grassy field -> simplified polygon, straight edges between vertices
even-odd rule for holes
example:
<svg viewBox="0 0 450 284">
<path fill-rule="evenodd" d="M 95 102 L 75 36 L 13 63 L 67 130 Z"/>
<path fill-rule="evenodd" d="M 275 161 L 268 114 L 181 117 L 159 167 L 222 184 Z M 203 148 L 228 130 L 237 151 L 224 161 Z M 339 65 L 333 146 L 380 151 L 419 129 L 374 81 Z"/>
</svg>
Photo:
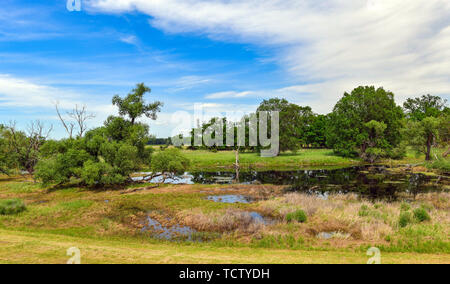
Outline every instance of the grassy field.
<svg viewBox="0 0 450 284">
<path fill-rule="evenodd" d="M 71 247 L 77 247 L 82 251 L 82 263 L 365 263 L 368 259 L 366 249 L 373 246 L 381 248 L 383 263 L 450 263 L 449 227 L 449 195 L 444 193 L 437 195 L 420 195 L 410 204 L 411 208 L 426 207 L 432 220 L 422 223 L 412 223 L 403 228 L 398 227 L 398 218 L 403 205 L 399 203 L 384 203 L 372 204 L 360 201 L 352 195 L 332 196 L 326 200 L 298 194 L 284 194 L 281 187 L 266 185 L 236 185 L 232 186 L 206 185 L 193 185 L 165 186 L 150 189 L 142 185 L 135 185 L 125 188 L 89 189 L 76 187 L 54 188 L 43 188 L 20 177 L 13 178 L 3 177 L 0 181 L 0 200 L 18 198 L 24 200 L 28 210 L 14 215 L 0 215 L 0 263 L 63 263 L 67 261 L 66 250 Z M 149 215 L 166 226 L 178 224 L 194 228 L 203 242 L 161 241 L 141 232 L 145 219 Z M 249 204 L 232 204 L 218 203 L 206 200 L 207 195 L 240 194 L 254 197 L 257 202 Z M 299 209 L 304 210 L 309 217 L 306 223 L 290 223 L 285 221 L 285 215 Z M 244 212 L 256 212 L 275 221 L 268 225 L 255 224 Z M 316 236 L 321 231 L 337 231 L 335 238 L 323 240 Z M 135 192 L 130 189 L 142 189 Z"/>
<path fill-rule="evenodd" d="M 257 153 L 240 153 L 240 162 L 242 169 L 277 170 L 286 170 L 300 168 L 344 167 L 363 164 L 362 160 L 341 157 L 334 154 L 333 150 L 327 149 L 304 149 L 294 153 L 286 152 L 277 157 L 271 158 L 263 158 Z M 235 162 L 235 153 L 232 151 L 221 151 L 214 153 L 210 151 L 200 150 L 183 150 L 183 152 L 191 161 L 191 171 L 202 170 L 211 171 L 228 170 L 232 170 Z M 383 164 L 390 164 L 395 165 L 424 163 L 424 155 L 417 156 L 414 151 L 409 150 L 406 157 L 401 160 L 384 160 L 379 162 Z M 437 155 L 441 154 L 443 150 L 439 149 L 433 150 Z M 160 147 L 152 146 L 157 152 Z"/>
<path fill-rule="evenodd" d="M 100 238 L 84 238 L 44 233 L 26 232 L 20 232 L 0 229 L 0 263 L 63 264 L 67 262 L 69 258 L 66 254 L 67 249 L 71 247 L 79 247 L 81 254 L 81 264 L 121 264 L 140 263 L 149 264 L 153 263 L 212 264 L 254 264 L 265 263 L 269 264 L 335 263 L 365 264 L 369 258 L 364 252 L 340 251 L 300 251 L 254 248 L 216 247 L 167 243 L 151 243 L 134 239 L 125 240 Z M 381 260 L 383 264 L 422 263 L 450 263 L 449 255 L 443 254 L 391 253 L 382 253 Z"/>
</svg>

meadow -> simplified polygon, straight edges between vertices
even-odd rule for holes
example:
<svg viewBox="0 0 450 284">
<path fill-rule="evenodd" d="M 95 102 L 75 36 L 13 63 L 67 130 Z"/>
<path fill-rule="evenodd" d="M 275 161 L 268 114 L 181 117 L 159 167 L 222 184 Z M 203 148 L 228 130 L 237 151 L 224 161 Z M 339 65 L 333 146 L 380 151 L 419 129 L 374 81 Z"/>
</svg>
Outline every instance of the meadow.
<svg viewBox="0 0 450 284">
<path fill-rule="evenodd" d="M 346 167 L 367 164 L 359 158 L 347 158 L 336 155 L 331 149 L 303 149 L 294 153 L 290 152 L 282 152 L 279 156 L 272 158 L 263 158 L 257 153 L 244 152 L 239 154 L 240 166 L 244 170 L 248 169 L 261 170 L 286 170 L 302 168 L 320 169 L 325 168 L 342 168 Z M 187 156 L 191 162 L 190 171 L 209 171 L 234 170 L 235 156 L 235 151 L 222 151 L 214 152 L 206 150 L 191 150 L 183 149 L 183 154 Z M 408 150 L 405 158 L 398 160 L 387 159 L 378 161 L 378 164 L 393 165 L 426 165 L 424 159 L 424 155 L 419 155 L 411 149 Z M 444 151 L 444 149 L 435 148 L 432 153 L 440 156 Z M 156 152 L 160 151 L 160 146 L 148 146 L 153 148 Z M 450 159 L 446 159 L 447 163 Z"/>
<path fill-rule="evenodd" d="M 381 249 L 383 263 L 450 263 L 449 229 L 450 225 L 450 197 L 448 193 L 423 194 L 408 202 L 385 202 L 371 203 L 360 199 L 353 195 L 334 195 L 325 200 L 313 196 L 295 193 L 286 194 L 281 186 L 265 185 L 166 185 L 155 188 L 149 184 L 135 184 L 124 187 L 96 189 L 79 187 L 75 185 L 58 188 L 51 187 L 45 188 L 32 182 L 29 178 L 3 176 L 0 181 L 0 200 L 22 199 L 27 207 L 25 211 L 10 215 L 0 215 L 0 263 L 63 263 L 67 262 L 66 250 L 71 247 L 77 247 L 82 251 L 82 263 L 366 263 L 369 257 L 365 254 L 368 248 L 375 246 Z M 152 234 L 142 232 L 148 215 L 165 226 L 188 226 L 196 230 L 195 241 L 188 241 L 182 237 L 170 240 L 155 239 Z M 218 196 L 223 194 L 251 196 L 255 202 L 227 204 L 208 200 L 207 196 Z M 288 221 L 287 215 L 300 210 L 308 217 L 304 222 Z M 413 218 L 416 209 L 426 210 L 429 219 L 420 221 Z M 248 212 L 257 213 L 271 221 L 263 224 L 250 218 Z M 408 212 L 410 217 L 405 225 L 400 221 L 403 212 Z M 325 232 L 329 237 L 321 237 Z"/>
</svg>

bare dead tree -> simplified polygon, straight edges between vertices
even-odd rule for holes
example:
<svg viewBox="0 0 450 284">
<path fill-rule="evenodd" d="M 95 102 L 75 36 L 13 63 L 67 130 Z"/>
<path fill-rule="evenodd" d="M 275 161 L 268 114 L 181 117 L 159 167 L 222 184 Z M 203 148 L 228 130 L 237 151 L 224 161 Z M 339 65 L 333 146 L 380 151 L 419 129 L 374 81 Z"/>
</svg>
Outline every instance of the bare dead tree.
<svg viewBox="0 0 450 284">
<path fill-rule="evenodd" d="M 66 121 L 61 114 L 59 110 L 59 104 L 57 101 L 55 104 L 55 108 L 58 116 L 63 126 L 68 134 L 70 139 L 74 138 L 73 137 L 73 134 L 75 126 L 75 123 L 71 122 L 66 122 Z"/>
<path fill-rule="evenodd" d="M 18 164 L 20 168 L 26 171 L 30 174 L 34 174 L 34 169 L 38 161 L 39 155 L 39 149 L 50 136 L 53 129 L 53 125 L 46 129 L 45 124 L 39 121 L 35 121 L 29 124 L 26 132 L 18 131 L 16 126 L 16 122 L 10 122 L 7 128 L 10 133 L 9 142 L 11 151 L 12 150 L 13 154 L 17 156 Z"/>
<path fill-rule="evenodd" d="M 78 137 L 83 137 L 84 134 L 88 128 L 87 123 L 87 121 L 95 118 L 95 114 L 89 113 L 88 114 L 86 106 L 84 105 L 80 107 L 76 105 L 72 112 L 68 113 L 69 116 L 75 121 L 78 126 Z"/>
<path fill-rule="evenodd" d="M 73 138 L 75 130 L 78 129 L 77 137 L 82 137 L 86 132 L 88 128 L 87 122 L 95 117 L 95 115 L 87 111 L 87 107 L 84 105 L 82 106 L 76 105 L 74 109 L 70 112 L 66 113 L 69 118 L 73 120 L 73 121 L 68 120 L 64 119 L 64 118 L 59 109 L 59 104 L 55 103 L 56 112 L 62 124 L 69 136 L 69 138 Z"/>
</svg>

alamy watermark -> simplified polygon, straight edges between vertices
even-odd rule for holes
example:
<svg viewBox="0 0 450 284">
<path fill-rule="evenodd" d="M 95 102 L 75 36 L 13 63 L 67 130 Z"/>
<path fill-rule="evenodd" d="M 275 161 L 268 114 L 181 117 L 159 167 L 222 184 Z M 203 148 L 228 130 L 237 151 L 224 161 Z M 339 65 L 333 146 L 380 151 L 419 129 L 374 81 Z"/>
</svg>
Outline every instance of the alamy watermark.
<svg viewBox="0 0 450 284">
<path fill-rule="evenodd" d="M 67 0 L 66 6 L 68 11 L 72 12 L 75 11 L 81 11 L 81 0 Z"/>
<path fill-rule="evenodd" d="M 278 111 L 262 111 L 249 115 L 245 116 L 243 112 L 227 111 L 224 117 L 221 113 L 206 113 L 202 104 L 194 104 L 194 115 L 184 111 L 178 112 L 172 115 L 172 122 L 178 126 L 172 131 L 172 142 L 176 147 L 185 146 L 190 146 L 199 147 L 203 146 L 210 147 L 220 147 L 224 146 L 231 147 L 243 147 L 247 146 L 254 147 L 259 146 L 262 148 L 261 153 L 261 157 L 273 157 L 278 156 L 280 147 L 280 120 Z M 206 121 L 206 118 L 216 118 L 214 122 L 203 130 L 200 123 Z M 188 135 L 180 136 L 180 132 Z M 196 127 L 193 127 L 193 123 L 197 123 Z M 194 129 L 193 133 L 189 132 Z"/>
<path fill-rule="evenodd" d="M 68 259 L 67 264 L 81 264 L 81 252 L 79 248 L 75 247 L 72 247 L 68 249 L 66 253 L 70 258 Z"/>
<path fill-rule="evenodd" d="M 380 249 L 379 249 L 375 247 L 372 247 L 367 250 L 367 255 L 372 257 L 368 260 L 367 264 L 381 264 L 381 253 Z"/>
</svg>

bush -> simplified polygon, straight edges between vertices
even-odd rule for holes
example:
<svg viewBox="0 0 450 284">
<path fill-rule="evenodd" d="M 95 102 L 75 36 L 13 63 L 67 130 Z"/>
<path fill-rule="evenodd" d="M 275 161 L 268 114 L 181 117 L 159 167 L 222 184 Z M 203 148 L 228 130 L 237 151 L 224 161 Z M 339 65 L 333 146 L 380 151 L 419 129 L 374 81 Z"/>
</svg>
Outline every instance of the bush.
<svg viewBox="0 0 450 284">
<path fill-rule="evenodd" d="M 403 202 L 401 205 L 400 210 L 403 211 L 408 211 L 412 208 L 411 207 L 408 203 Z"/>
<path fill-rule="evenodd" d="M 302 223 L 306 222 L 307 221 L 307 217 L 306 213 L 302 210 L 297 210 L 297 211 L 290 213 L 286 215 L 286 220 L 289 222 L 296 221 Z"/>
<path fill-rule="evenodd" d="M 159 172 L 163 174 L 169 173 L 171 174 L 184 173 L 190 165 L 190 160 L 182 154 L 181 150 L 174 148 L 170 148 L 163 151 L 159 152 L 155 154 L 152 158 L 151 163 L 151 169 L 154 174 Z"/>
<path fill-rule="evenodd" d="M 419 222 L 423 222 L 431 220 L 431 218 L 427 211 L 423 208 L 418 208 L 413 211 L 415 219 L 419 221 Z"/>
<path fill-rule="evenodd" d="M 359 216 L 362 217 L 367 217 L 369 214 L 369 207 L 366 205 L 362 205 L 360 208 L 359 212 L 358 213 Z"/>
<path fill-rule="evenodd" d="M 412 223 L 413 219 L 411 213 L 409 212 L 403 212 L 400 214 L 399 221 L 399 225 L 402 229 L 403 228 Z"/>
<path fill-rule="evenodd" d="M 430 169 L 434 169 L 443 172 L 450 172 L 450 160 L 448 159 L 440 158 L 437 160 L 435 160 L 432 162 L 427 163 L 426 167 Z"/>
<path fill-rule="evenodd" d="M 26 207 L 22 200 L 18 199 L 12 199 L 8 200 L 0 200 L 0 215 L 9 215 L 16 214 L 22 212 L 26 210 Z"/>
</svg>

